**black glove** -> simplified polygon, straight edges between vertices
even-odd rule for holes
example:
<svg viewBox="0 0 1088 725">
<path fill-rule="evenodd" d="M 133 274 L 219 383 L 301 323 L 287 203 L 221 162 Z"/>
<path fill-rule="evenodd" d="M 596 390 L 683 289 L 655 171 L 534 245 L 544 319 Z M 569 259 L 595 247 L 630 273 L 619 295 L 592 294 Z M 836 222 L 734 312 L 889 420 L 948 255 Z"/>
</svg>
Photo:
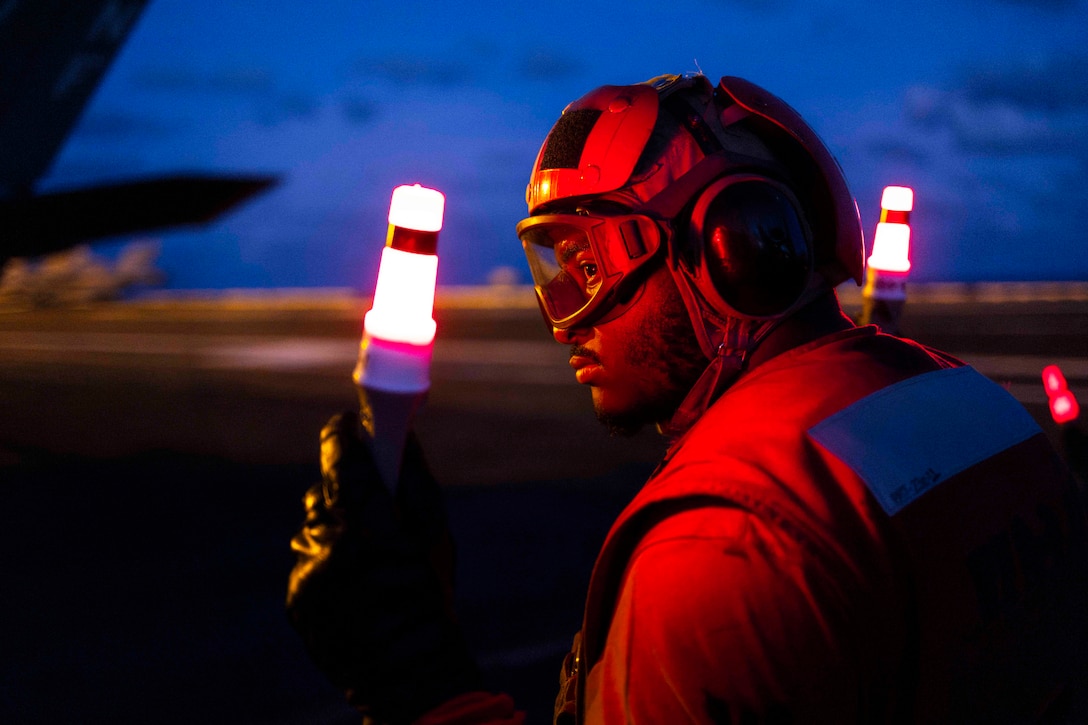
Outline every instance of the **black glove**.
<svg viewBox="0 0 1088 725">
<path fill-rule="evenodd" d="M 290 577 L 287 596 L 287 612 L 314 662 L 331 681 L 346 692 L 349 702 L 366 715 L 384 723 L 405 723 L 454 696 L 480 688 L 480 676 L 453 616 L 453 550 L 440 491 L 427 467 L 417 440 L 410 435 L 395 498 L 381 481 L 355 413 L 334 416 L 321 433 L 322 481 L 305 494 L 306 520 L 290 544 L 299 557 Z"/>
</svg>

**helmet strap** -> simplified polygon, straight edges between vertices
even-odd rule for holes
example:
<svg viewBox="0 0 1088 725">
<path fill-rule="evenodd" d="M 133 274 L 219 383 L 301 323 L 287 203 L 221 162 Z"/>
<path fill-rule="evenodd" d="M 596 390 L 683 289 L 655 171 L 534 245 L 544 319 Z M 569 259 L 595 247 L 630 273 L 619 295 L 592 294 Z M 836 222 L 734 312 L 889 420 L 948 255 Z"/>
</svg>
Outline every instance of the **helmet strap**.
<svg viewBox="0 0 1088 725">
<path fill-rule="evenodd" d="M 821 275 L 815 274 L 798 300 L 789 310 L 772 318 L 764 319 L 716 315 L 703 307 L 698 315 L 689 312 L 701 345 L 712 339 L 718 344 L 707 367 L 694 384 L 669 420 L 657 426 L 659 432 L 671 441 L 679 439 L 735 381 L 747 368 L 752 355 L 762 342 L 783 322 L 796 312 L 826 293 L 829 287 Z M 692 289 L 682 282 L 677 281 L 686 302 Z"/>
<path fill-rule="evenodd" d="M 670 419 L 657 425 L 658 432 L 673 442 L 687 432 L 725 389 L 729 387 L 744 367 L 743 355 L 726 353 L 723 346 L 721 353 L 715 356 L 680 404 Z"/>
</svg>

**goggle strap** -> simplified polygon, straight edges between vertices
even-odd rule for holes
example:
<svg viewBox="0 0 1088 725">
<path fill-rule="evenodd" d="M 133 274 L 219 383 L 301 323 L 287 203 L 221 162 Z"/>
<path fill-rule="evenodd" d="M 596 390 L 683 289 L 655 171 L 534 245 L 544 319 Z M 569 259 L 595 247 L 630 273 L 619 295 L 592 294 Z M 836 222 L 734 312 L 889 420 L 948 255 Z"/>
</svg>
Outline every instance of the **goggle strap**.
<svg viewBox="0 0 1088 725">
<path fill-rule="evenodd" d="M 650 251 L 643 235 L 638 221 L 633 219 L 628 219 L 618 224 L 618 229 L 619 235 L 622 240 L 629 259 L 634 260 L 646 255 Z"/>
<path fill-rule="evenodd" d="M 662 106 L 676 120 L 678 124 L 688 132 L 706 157 L 726 150 L 723 145 L 697 109 L 688 102 L 686 94 L 673 94 L 662 101 Z"/>
<path fill-rule="evenodd" d="M 765 173 L 780 178 L 784 176 L 783 169 L 764 160 L 745 155 L 721 151 L 700 161 L 675 181 L 647 202 L 644 209 L 657 217 L 670 220 L 677 216 L 687 203 L 702 189 L 713 181 L 728 173 L 750 172 Z"/>
</svg>

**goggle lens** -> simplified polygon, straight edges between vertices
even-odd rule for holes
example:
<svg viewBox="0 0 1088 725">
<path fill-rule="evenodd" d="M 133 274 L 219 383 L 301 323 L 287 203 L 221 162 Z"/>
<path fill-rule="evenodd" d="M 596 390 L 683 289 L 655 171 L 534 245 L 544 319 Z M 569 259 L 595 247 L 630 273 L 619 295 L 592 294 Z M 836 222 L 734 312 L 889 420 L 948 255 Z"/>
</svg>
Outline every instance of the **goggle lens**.
<svg viewBox="0 0 1088 725">
<path fill-rule="evenodd" d="M 552 326 L 561 329 L 585 323 L 597 314 L 606 312 L 608 308 L 600 309 L 612 295 L 612 291 L 628 274 L 654 256 L 661 244 L 661 231 L 652 219 L 637 214 L 612 217 L 556 214 L 529 218 L 518 224 L 518 234 L 526 254 L 541 307 Z"/>
</svg>

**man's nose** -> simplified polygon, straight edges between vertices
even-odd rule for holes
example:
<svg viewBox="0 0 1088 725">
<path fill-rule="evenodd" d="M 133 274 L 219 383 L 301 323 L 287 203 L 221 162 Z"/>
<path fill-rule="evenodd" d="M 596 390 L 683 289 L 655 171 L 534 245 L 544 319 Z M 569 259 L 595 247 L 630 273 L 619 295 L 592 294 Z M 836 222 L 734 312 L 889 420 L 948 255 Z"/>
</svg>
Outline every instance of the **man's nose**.
<svg viewBox="0 0 1088 725">
<path fill-rule="evenodd" d="M 553 336 L 556 341 L 562 344 L 567 345 L 587 339 L 589 335 L 589 328 L 572 327 L 564 329 L 557 328 L 553 326 Z"/>
</svg>

